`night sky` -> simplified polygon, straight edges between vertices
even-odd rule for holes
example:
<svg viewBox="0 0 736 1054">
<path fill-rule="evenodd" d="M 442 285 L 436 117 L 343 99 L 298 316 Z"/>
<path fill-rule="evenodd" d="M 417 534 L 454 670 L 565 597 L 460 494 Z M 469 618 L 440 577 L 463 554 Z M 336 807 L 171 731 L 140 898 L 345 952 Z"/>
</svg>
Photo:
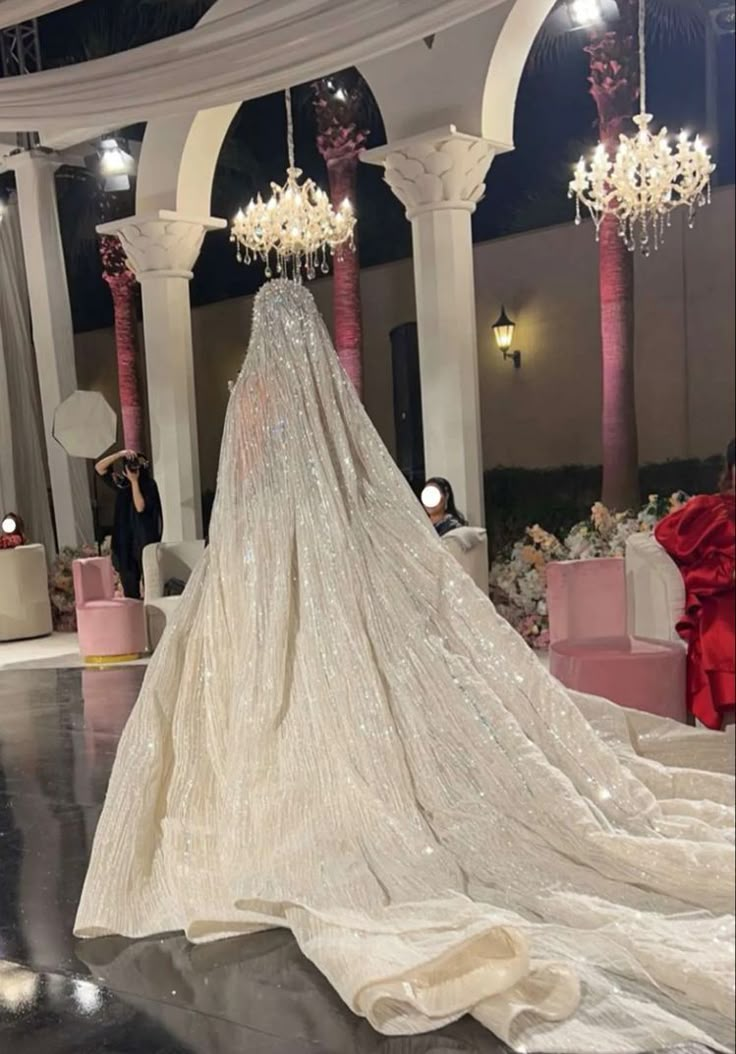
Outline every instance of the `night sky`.
<svg viewBox="0 0 736 1054">
<path fill-rule="evenodd" d="M 595 110 L 587 91 L 587 65 L 581 42 L 562 49 L 555 57 L 529 65 L 522 80 L 516 111 L 515 151 L 495 159 L 488 176 L 486 196 L 474 215 L 474 239 L 484 240 L 571 220 L 574 209 L 566 194 L 571 164 L 596 141 Z M 283 95 L 278 94 L 247 102 L 241 108 L 224 144 L 213 187 L 212 214 L 229 218 L 258 190 L 267 191 L 271 178 L 283 182 L 286 159 Z M 113 323 L 109 292 L 100 277 L 93 234 L 98 208 L 88 182 L 81 184 L 62 170 L 59 181 L 60 212 L 67 255 L 75 329 L 95 329 Z M 136 4 L 136 25 L 116 24 L 126 0 L 85 0 L 77 6 L 41 20 L 44 65 L 57 65 L 84 54 L 94 55 L 120 49 L 126 35 L 148 40 L 166 31 L 156 20 L 157 5 Z M 704 41 L 656 38 L 649 46 L 649 105 L 657 123 L 676 131 L 683 127 L 706 131 Z M 380 169 L 360 164 L 357 200 L 361 261 L 365 267 L 410 255 L 410 229 L 400 204 L 383 182 Z M 207 234 L 192 284 L 192 302 L 196 305 L 256 291 L 263 279 L 259 268 L 237 264 L 226 231 Z M 719 37 L 719 182 L 734 182 L 734 37 Z M 308 87 L 294 90 L 297 162 L 308 175 L 326 187 L 326 171 L 316 148 Z M 208 5 L 198 1 L 177 4 L 183 29 Z M 370 146 L 386 141 L 378 115 L 372 122 Z M 132 212 L 132 198 L 109 203 L 120 215 Z"/>
</svg>

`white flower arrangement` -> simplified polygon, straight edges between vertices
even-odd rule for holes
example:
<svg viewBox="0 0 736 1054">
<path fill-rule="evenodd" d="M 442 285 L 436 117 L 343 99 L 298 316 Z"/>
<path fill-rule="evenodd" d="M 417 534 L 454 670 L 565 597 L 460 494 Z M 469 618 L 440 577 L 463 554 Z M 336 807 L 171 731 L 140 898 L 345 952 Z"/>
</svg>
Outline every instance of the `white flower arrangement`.
<svg viewBox="0 0 736 1054">
<path fill-rule="evenodd" d="M 669 512 L 682 506 L 689 498 L 683 492 L 677 492 L 666 500 L 652 494 L 638 513 L 612 513 L 600 501 L 593 505 L 589 520 L 576 524 L 562 540 L 538 525 L 527 528 L 524 537 L 515 544 L 507 557 L 494 561 L 490 576 L 490 593 L 499 613 L 505 617 L 533 648 L 543 650 L 549 646 L 549 628 L 546 597 L 546 571 L 549 563 L 555 561 L 585 560 L 624 555 L 627 540 L 633 533 L 651 533 L 659 520 Z"/>
</svg>

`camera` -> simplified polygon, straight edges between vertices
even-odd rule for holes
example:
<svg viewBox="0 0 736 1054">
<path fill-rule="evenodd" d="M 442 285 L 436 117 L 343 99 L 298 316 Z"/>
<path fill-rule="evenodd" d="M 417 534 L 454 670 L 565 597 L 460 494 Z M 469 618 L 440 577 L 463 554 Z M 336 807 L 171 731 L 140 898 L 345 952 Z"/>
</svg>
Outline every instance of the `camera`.
<svg viewBox="0 0 736 1054">
<path fill-rule="evenodd" d="M 124 467 L 133 471 L 141 469 L 142 464 L 141 460 L 137 455 L 132 457 L 125 457 L 123 460 Z"/>
</svg>

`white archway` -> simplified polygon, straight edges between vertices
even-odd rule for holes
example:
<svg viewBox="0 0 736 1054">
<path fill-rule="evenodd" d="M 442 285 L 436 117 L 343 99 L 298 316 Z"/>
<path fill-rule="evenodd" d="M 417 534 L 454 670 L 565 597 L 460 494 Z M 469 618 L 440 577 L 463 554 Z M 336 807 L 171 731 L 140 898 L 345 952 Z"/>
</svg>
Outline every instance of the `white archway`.
<svg viewBox="0 0 736 1054">
<path fill-rule="evenodd" d="M 373 91 L 384 122 L 389 145 L 369 152 L 365 160 L 386 166 L 386 180 L 403 203 L 413 226 L 416 301 L 420 342 L 427 468 L 452 479 L 468 513 L 480 524 L 484 518 L 477 364 L 477 344 L 470 216 L 482 192 L 486 172 L 496 153 L 512 150 L 514 115 L 519 82 L 533 42 L 555 0 L 507 0 L 425 42 L 420 41 L 362 64 L 360 70 Z M 220 150 L 239 105 L 235 104 L 149 122 L 141 149 L 137 190 L 137 216 L 115 225 L 143 284 L 146 343 L 153 351 L 148 357 L 153 453 L 160 479 L 173 478 L 176 485 L 161 488 L 170 536 L 192 538 L 199 530 L 198 495 L 199 485 L 190 320 L 182 317 L 188 298 L 187 280 L 206 232 L 226 221 L 209 219 L 213 178 Z M 225 14 L 239 0 L 217 0 L 202 21 Z"/>
<path fill-rule="evenodd" d="M 146 129 L 140 155 L 137 184 L 136 209 L 138 214 L 145 215 L 162 208 L 196 216 L 209 216 L 214 173 L 221 148 L 231 123 L 238 111 L 240 104 L 232 104 L 178 117 L 155 120 L 149 123 Z"/>
<path fill-rule="evenodd" d="M 487 12 L 439 34 L 430 47 L 421 41 L 362 64 L 360 70 L 376 98 L 390 142 L 452 124 L 463 132 L 490 140 L 497 152 L 513 149 L 513 123 L 519 83 L 530 49 L 555 0 L 511 0 L 490 6 Z M 197 216 L 209 215 L 212 184 L 219 153 L 239 103 L 172 118 L 153 120 L 147 126 L 141 151 L 137 189 L 136 212 L 144 215 L 157 209 L 170 209 Z M 234 0 L 218 0 L 201 21 L 226 14 Z"/>
<path fill-rule="evenodd" d="M 481 114 L 482 135 L 493 142 L 514 144 L 514 119 L 519 86 L 524 69 L 533 45 L 545 21 L 555 4 L 556 0 L 515 0 L 505 7 L 505 17 L 492 52 L 483 91 Z"/>
</svg>

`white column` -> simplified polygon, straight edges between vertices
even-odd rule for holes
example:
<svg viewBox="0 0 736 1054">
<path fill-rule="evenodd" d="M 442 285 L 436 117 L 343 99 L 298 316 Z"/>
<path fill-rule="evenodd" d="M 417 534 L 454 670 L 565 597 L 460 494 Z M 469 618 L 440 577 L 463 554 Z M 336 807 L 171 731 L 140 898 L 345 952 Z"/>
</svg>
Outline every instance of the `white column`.
<svg viewBox="0 0 736 1054">
<path fill-rule="evenodd" d="M 485 521 L 478 375 L 478 355 L 471 216 L 485 189 L 483 181 L 495 153 L 493 144 L 483 139 L 459 133 L 452 127 L 420 135 L 364 153 L 363 160 L 385 166 L 385 180 L 405 207 L 412 226 L 414 267 L 426 469 L 428 475 L 442 475 L 452 482 L 459 504 L 474 525 Z"/>
<path fill-rule="evenodd" d="M 201 496 L 189 288 L 192 270 L 207 230 L 225 227 L 225 221 L 211 218 L 192 218 L 165 209 L 148 215 L 131 217 L 98 227 L 98 232 L 118 235 L 131 265 L 142 287 L 144 336 L 153 469 L 161 496 L 164 520 L 164 539 L 170 541 L 193 540 L 202 536 Z"/>
<path fill-rule="evenodd" d="M 83 460 L 69 458 L 53 437 L 53 418 L 57 406 L 77 389 L 73 330 L 65 266 L 59 226 L 54 174 L 59 162 L 55 155 L 41 149 L 24 152 L 4 159 L 6 166 L 15 170 L 18 204 L 32 325 L 57 538 L 59 546 L 74 546 L 93 541 L 93 527 L 87 467 Z"/>
</svg>

